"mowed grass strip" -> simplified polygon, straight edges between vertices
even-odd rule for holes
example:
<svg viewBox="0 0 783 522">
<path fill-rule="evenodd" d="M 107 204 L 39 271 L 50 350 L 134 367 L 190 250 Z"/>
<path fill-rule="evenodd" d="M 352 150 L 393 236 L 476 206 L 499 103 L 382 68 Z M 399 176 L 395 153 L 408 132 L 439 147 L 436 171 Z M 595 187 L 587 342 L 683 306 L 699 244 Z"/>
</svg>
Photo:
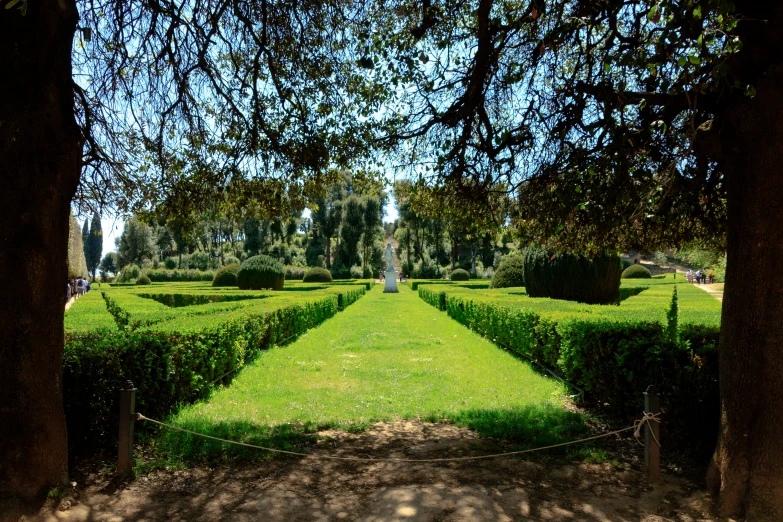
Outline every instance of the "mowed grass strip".
<svg viewBox="0 0 783 522">
<path fill-rule="evenodd" d="M 355 304 L 286 347 L 269 350 L 242 371 L 230 386 L 214 393 L 208 401 L 185 407 L 171 420 L 177 426 L 223 438 L 285 449 L 305 448 L 312 441 L 315 430 L 326 428 L 362 430 L 372 422 L 414 418 L 449 422 L 470 427 L 483 436 L 497 436 L 516 441 L 522 446 L 544 445 L 576 437 L 585 430 L 581 415 L 564 410 L 565 388 L 558 382 L 535 373 L 528 364 L 515 358 L 422 301 L 403 284 L 398 294 L 385 294 L 377 286 Z M 165 429 L 157 443 L 172 459 L 229 458 L 262 456 L 258 451 L 243 449 Z"/>
</svg>

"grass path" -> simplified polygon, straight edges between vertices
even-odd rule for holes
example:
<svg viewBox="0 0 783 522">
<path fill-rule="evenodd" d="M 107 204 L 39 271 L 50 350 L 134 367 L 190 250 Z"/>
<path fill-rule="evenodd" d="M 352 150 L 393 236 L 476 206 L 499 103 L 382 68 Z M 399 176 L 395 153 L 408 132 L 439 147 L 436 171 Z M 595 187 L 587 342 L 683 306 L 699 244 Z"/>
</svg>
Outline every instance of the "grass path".
<svg viewBox="0 0 783 522">
<path fill-rule="evenodd" d="M 237 377 L 230 386 L 213 394 L 209 401 L 184 408 L 173 420 L 179 426 L 227 438 L 290 448 L 311 441 L 314 432 L 323 428 L 364 429 L 372 422 L 416 418 L 435 421 L 445 420 L 475 429 L 480 435 L 505 437 L 528 444 L 548 443 L 581 432 L 583 425 L 581 416 L 564 410 L 563 401 L 564 390 L 560 384 L 536 373 L 527 365 L 423 302 L 407 285 L 401 285 L 399 294 L 383 294 L 380 284 L 352 306 L 288 346 L 267 351 Z M 226 451 L 221 445 L 173 432 L 164 435 L 166 449 L 184 457 L 211 456 Z"/>
</svg>

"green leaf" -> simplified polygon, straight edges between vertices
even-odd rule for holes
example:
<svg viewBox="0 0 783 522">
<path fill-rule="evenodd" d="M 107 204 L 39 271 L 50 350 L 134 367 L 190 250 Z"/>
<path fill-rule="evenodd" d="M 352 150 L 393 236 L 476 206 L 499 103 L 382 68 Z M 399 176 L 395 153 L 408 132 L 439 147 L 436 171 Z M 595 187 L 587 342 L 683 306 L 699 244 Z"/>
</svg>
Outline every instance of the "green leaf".
<svg viewBox="0 0 783 522">
<path fill-rule="evenodd" d="M 658 12 L 658 7 L 659 6 L 655 5 L 650 10 L 647 15 L 647 20 L 651 21 L 655 18 Z"/>
<path fill-rule="evenodd" d="M 687 63 L 687 58 L 683 56 L 680 56 L 677 61 L 678 65 L 683 66 L 685 66 Z"/>
<path fill-rule="evenodd" d="M 609 63 L 605 63 L 604 68 L 605 72 L 607 73 L 611 72 L 611 64 Z"/>
<path fill-rule="evenodd" d="M 13 8 L 16 4 L 20 2 L 22 0 L 10 0 L 10 1 L 5 7 L 5 9 L 9 9 Z"/>
<path fill-rule="evenodd" d="M 701 19 L 702 17 L 702 13 L 701 6 L 696 6 L 693 11 L 693 14 L 694 18 Z"/>
<path fill-rule="evenodd" d="M 698 65 L 700 64 L 700 60 L 698 56 L 694 55 L 690 55 L 688 59 L 689 59 L 690 63 L 694 65 Z"/>
</svg>

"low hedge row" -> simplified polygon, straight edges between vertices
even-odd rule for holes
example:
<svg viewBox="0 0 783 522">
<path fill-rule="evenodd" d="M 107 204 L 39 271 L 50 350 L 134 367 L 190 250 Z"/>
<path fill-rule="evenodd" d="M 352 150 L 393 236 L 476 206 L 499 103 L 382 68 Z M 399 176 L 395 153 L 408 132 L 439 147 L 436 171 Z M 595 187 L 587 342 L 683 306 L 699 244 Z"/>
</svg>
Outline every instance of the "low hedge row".
<svg viewBox="0 0 783 522">
<path fill-rule="evenodd" d="M 420 285 L 457 285 L 462 288 L 481 289 L 486 289 L 490 287 L 490 280 L 472 280 L 465 282 L 446 280 L 410 280 L 409 285 L 412 290 L 417 290 Z"/>
<path fill-rule="evenodd" d="M 148 277 L 151 282 L 180 282 L 203 281 L 213 281 L 215 275 L 215 271 L 209 270 L 204 271 L 189 269 L 175 269 L 171 270 L 165 269 L 146 269 L 141 272 Z"/>
<path fill-rule="evenodd" d="M 701 296 L 688 293 L 688 287 L 679 286 L 679 309 L 671 310 L 673 285 L 650 287 L 636 296 L 628 298 L 629 305 L 584 305 L 549 299 L 534 299 L 509 293 L 466 291 L 448 287 L 421 286 L 418 293 L 423 300 L 447 313 L 453 318 L 509 350 L 542 363 L 558 372 L 568 381 L 583 389 L 586 403 L 624 421 L 638 418 L 643 408 L 642 391 L 650 384 L 655 384 L 661 392 L 662 409 L 666 420 L 667 437 L 682 437 L 697 454 L 707 456 L 714 446 L 718 425 L 717 349 L 719 329 L 709 317 L 701 324 L 682 320 L 696 307 L 703 306 L 702 316 L 713 316 L 720 310 L 719 303 L 702 291 L 712 302 L 701 302 Z M 673 342 L 668 327 L 673 324 L 678 329 L 677 342 Z M 680 325 L 670 319 L 673 312 L 679 314 Z M 686 313 L 682 314 L 683 300 Z"/>
<path fill-rule="evenodd" d="M 87 331 L 71 330 L 66 332 L 63 373 L 63 390 L 69 441 L 77 452 L 116 445 L 118 391 L 129 378 L 137 388 L 137 410 L 154 418 L 163 418 L 183 404 L 204 398 L 216 385 L 229 382 L 236 371 L 262 350 L 276 344 L 281 344 L 317 325 L 357 300 L 365 291 L 363 285 L 341 289 L 326 289 L 320 292 L 287 292 L 276 297 L 172 308 L 122 289 L 103 293 L 106 307 L 117 323 L 117 328 L 104 327 Z M 194 322 L 193 314 L 204 315 Z"/>
</svg>

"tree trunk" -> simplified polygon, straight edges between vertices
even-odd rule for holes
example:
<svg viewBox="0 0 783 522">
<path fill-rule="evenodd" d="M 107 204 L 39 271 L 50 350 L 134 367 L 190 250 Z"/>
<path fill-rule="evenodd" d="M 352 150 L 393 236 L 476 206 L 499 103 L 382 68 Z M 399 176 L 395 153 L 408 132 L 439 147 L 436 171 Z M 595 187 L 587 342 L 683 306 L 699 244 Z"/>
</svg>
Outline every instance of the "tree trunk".
<svg viewBox="0 0 783 522">
<path fill-rule="evenodd" d="M 326 267 L 327 269 L 331 269 L 331 237 L 326 237 L 326 247 L 325 251 L 326 257 Z"/>
<path fill-rule="evenodd" d="M 719 441 L 708 474 L 708 484 L 719 492 L 719 514 L 723 516 L 746 516 L 748 521 L 783 521 L 783 389 L 783 282 L 778 265 L 783 257 L 783 65 L 775 65 L 766 69 L 756 86 L 757 95 L 733 107 L 724 126 L 724 149 L 729 147 L 732 162 L 727 169 L 729 226 L 726 283 L 722 312 L 720 349 L 721 428 Z M 770 21 L 770 29 L 777 31 L 780 26 Z"/>
<path fill-rule="evenodd" d="M 29 3 L 25 17 L 16 9 L 0 11 L 0 103 L 0 152 L 4 199 L 0 209 L 0 229 L 2 233 L 0 252 L 0 286 L 13 304 L 4 306 L 0 319 L 0 493 L 0 515 L 11 517 L 15 499 L 30 500 L 67 481 L 67 442 L 62 396 L 63 319 L 67 273 L 66 265 L 69 229 L 69 206 L 77 185 L 81 164 L 81 139 L 74 115 L 74 99 L 72 86 L 71 49 L 78 15 L 72 1 L 63 11 L 56 0 Z"/>
</svg>

